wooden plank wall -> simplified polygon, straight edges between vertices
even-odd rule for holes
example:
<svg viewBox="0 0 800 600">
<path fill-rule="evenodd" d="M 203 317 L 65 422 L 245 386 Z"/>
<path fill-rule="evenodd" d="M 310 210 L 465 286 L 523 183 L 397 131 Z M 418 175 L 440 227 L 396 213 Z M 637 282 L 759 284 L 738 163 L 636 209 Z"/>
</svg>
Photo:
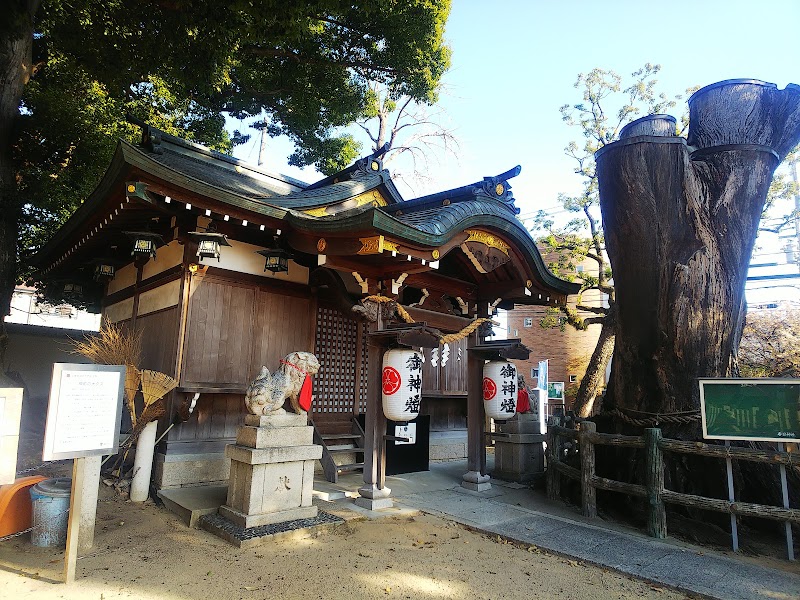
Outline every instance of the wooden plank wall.
<svg viewBox="0 0 800 600">
<path fill-rule="evenodd" d="M 310 311 L 311 299 L 284 295 L 246 283 L 238 283 L 217 278 L 207 277 L 193 284 L 193 292 L 189 305 L 187 336 L 183 362 L 182 386 L 195 386 L 199 385 L 240 387 L 244 390 L 264 364 L 273 372 L 279 365 L 279 361 L 292 351 L 312 351 L 312 335 L 314 324 Z"/>
<path fill-rule="evenodd" d="M 201 393 L 193 416 L 169 435 L 169 453 L 219 452 L 235 436 L 238 426 L 242 423 L 246 410 L 243 400 L 244 390 L 265 364 L 272 372 L 279 368 L 279 361 L 292 351 L 312 351 L 314 324 L 312 316 L 312 299 L 285 295 L 274 289 L 265 289 L 256 284 L 209 276 L 192 280 L 193 292 L 190 299 L 181 386 L 236 387 L 243 391 L 234 393 Z"/>
<path fill-rule="evenodd" d="M 175 365 L 175 358 L 177 350 L 179 307 L 175 306 L 160 311 L 137 317 L 136 324 L 136 330 L 142 332 L 142 354 L 140 368 L 159 371 L 174 377 Z"/>
</svg>

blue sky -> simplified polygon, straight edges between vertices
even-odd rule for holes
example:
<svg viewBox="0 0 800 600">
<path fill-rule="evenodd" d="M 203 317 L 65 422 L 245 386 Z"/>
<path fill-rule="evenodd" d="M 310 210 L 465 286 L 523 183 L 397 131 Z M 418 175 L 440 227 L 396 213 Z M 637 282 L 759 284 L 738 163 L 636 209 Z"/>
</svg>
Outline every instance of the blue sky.
<svg viewBox="0 0 800 600">
<path fill-rule="evenodd" d="M 441 156 L 430 186 L 418 190 L 423 194 L 463 185 L 502 172 L 520 163 L 522 174 L 510 182 L 522 213 L 556 207 L 558 192 L 574 193 L 579 190 L 579 180 L 562 149 L 580 133 L 562 122 L 558 107 L 581 100 L 573 85 L 578 74 L 599 66 L 626 76 L 647 62 L 660 64 L 659 88 L 670 95 L 681 94 L 686 88 L 732 78 L 758 78 L 784 86 L 791 82 L 800 84 L 800 0 L 700 0 L 651 3 L 623 0 L 502 1 L 454 0 L 445 35 L 453 51 L 452 69 L 445 77 L 445 90 L 440 103 L 461 144 L 458 158 Z M 311 170 L 302 171 L 286 167 L 286 159 L 292 148 L 283 140 L 270 140 L 269 168 L 310 182 L 320 177 Z M 258 140 L 236 149 L 237 157 L 256 161 Z M 678 117 L 684 108 L 678 105 L 671 112 Z"/>
</svg>

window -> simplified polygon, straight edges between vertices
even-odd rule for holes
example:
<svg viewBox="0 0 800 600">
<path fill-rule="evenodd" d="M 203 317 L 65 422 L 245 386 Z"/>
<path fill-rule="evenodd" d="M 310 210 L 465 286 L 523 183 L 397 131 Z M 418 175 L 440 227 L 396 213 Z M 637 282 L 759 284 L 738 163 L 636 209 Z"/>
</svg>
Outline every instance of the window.
<svg viewBox="0 0 800 600">
<path fill-rule="evenodd" d="M 529 328 L 527 327 L 532 327 L 532 317 L 527 317 L 525 318 L 524 319 L 524 327 Z"/>
<path fill-rule="evenodd" d="M 576 375 L 569 375 L 569 382 L 572 383 L 576 383 L 578 379 L 578 376 Z"/>
<path fill-rule="evenodd" d="M 538 368 L 531 368 L 531 378 L 537 378 L 538 380 L 539 372 Z"/>
<path fill-rule="evenodd" d="M 514 329 L 514 336 L 517 337 L 518 337 L 519 334 L 518 329 Z"/>
</svg>

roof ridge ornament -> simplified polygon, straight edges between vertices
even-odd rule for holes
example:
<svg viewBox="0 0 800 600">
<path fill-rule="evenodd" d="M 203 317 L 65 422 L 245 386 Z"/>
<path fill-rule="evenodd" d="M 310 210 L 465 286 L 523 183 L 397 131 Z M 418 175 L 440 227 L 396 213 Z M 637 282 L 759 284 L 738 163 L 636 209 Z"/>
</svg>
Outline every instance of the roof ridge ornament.
<svg viewBox="0 0 800 600">
<path fill-rule="evenodd" d="M 481 196 L 487 196 L 493 199 L 499 200 L 510 206 L 514 214 L 519 214 L 521 210 L 514 205 L 515 200 L 511 191 L 511 186 L 508 182 L 508 180 L 520 174 L 522 166 L 518 165 L 517 166 L 505 172 L 495 176 L 486 177 L 473 188 L 473 194 Z"/>
<path fill-rule="evenodd" d="M 390 150 L 390 143 L 387 142 L 371 154 L 360 159 L 355 164 L 355 169 L 351 175 L 351 179 L 359 179 L 370 175 L 374 173 L 380 173 L 383 169 L 383 164 L 382 157 Z"/>
</svg>

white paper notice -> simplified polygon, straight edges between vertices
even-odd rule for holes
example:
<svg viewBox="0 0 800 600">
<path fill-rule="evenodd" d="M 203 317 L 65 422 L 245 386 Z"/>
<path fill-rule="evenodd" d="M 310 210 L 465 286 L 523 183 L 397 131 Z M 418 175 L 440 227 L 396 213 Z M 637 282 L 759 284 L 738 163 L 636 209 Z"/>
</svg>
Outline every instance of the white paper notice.
<svg viewBox="0 0 800 600">
<path fill-rule="evenodd" d="M 53 439 L 53 453 L 60 453 L 112 448 L 115 441 L 119 390 L 121 373 L 117 372 L 64 370 L 61 374 L 59 400 Z"/>
</svg>

